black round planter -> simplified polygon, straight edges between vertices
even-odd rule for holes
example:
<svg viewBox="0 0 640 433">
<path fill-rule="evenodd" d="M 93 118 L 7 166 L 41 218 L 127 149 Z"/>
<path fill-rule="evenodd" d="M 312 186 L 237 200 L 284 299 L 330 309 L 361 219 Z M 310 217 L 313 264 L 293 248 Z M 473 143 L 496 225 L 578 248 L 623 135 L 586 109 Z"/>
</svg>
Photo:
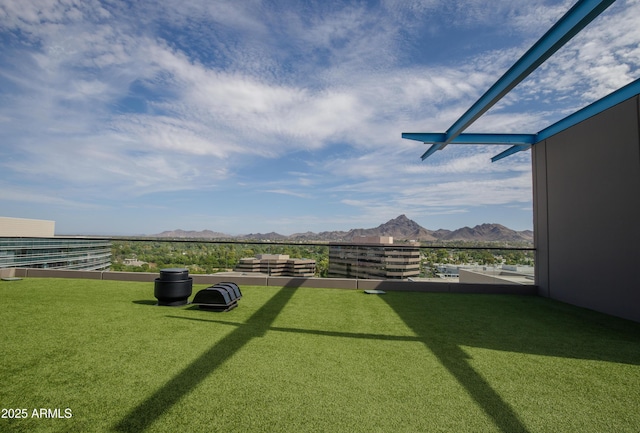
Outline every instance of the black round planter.
<svg viewBox="0 0 640 433">
<path fill-rule="evenodd" d="M 158 300 L 158 305 L 165 306 L 176 306 L 187 305 L 189 296 L 192 294 L 192 278 L 188 276 L 188 270 L 179 268 L 171 268 L 160 270 L 160 277 L 155 279 L 154 295 Z"/>
<path fill-rule="evenodd" d="M 160 280 L 165 281 L 182 281 L 188 279 L 188 269 L 180 268 L 169 268 L 165 269 L 160 269 Z"/>
</svg>

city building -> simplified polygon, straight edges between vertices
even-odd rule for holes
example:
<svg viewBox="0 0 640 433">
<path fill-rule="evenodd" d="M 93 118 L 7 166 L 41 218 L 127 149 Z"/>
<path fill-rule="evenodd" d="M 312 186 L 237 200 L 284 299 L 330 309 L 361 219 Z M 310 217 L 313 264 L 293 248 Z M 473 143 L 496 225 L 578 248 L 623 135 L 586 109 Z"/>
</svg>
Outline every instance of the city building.
<svg viewBox="0 0 640 433">
<path fill-rule="evenodd" d="M 0 217 L 0 268 L 42 268 L 84 270 L 109 270 L 111 263 L 111 241 L 103 239 L 95 239 L 64 237 L 55 237 L 55 221 Z"/>
<path fill-rule="evenodd" d="M 389 279 L 404 279 L 418 276 L 420 272 L 420 251 L 417 244 L 407 245 L 393 245 L 393 237 L 378 236 L 360 237 L 356 242 L 351 244 L 343 243 L 329 243 L 329 265 L 328 276 L 335 278 Z"/>
<path fill-rule="evenodd" d="M 296 258 L 290 258 L 289 255 L 273 254 L 259 254 L 252 258 L 244 258 L 240 259 L 238 264 L 233 271 L 240 272 L 261 273 L 273 276 L 314 277 L 316 269 L 316 260 Z"/>
</svg>

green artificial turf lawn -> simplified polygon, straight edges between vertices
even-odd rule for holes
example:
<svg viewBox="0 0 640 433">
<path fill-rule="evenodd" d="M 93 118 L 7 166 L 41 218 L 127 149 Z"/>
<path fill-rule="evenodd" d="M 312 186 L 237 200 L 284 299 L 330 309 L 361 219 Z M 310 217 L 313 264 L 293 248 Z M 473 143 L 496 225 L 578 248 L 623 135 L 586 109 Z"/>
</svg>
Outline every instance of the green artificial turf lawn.
<svg viewBox="0 0 640 433">
<path fill-rule="evenodd" d="M 0 401 L 5 417 L 11 409 L 27 409 L 26 419 L 0 419 L 0 431 L 46 432 L 50 431 L 197 432 L 638 432 L 640 427 L 640 325 L 537 297 L 389 292 L 385 295 L 366 295 L 359 291 L 301 288 L 245 287 L 237 309 L 224 313 L 205 312 L 194 307 L 155 307 L 152 283 L 51 279 L 27 279 L 0 283 Z M 32 415 L 43 408 L 71 418 L 39 418 Z"/>
</svg>

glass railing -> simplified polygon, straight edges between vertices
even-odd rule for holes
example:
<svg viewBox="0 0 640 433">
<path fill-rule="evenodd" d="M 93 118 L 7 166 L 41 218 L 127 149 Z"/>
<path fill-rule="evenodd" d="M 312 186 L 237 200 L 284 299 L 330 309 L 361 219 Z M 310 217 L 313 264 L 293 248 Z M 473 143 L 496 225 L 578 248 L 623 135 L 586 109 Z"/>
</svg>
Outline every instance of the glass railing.
<svg viewBox="0 0 640 433">
<path fill-rule="evenodd" d="M 0 267 L 32 267 L 103 270 L 109 267 L 112 271 L 157 272 L 162 268 L 185 267 L 192 274 L 270 275 L 274 276 L 420 281 L 501 284 L 534 284 L 534 249 L 530 244 L 476 243 L 419 244 L 415 243 L 373 244 L 310 242 L 277 242 L 193 239 L 137 238 L 116 237 L 112 238 L 42 238 L 0 239 Z"/>
<path fill-rule="evenodd" d="M 304 243 L 232 241 L 190 239 L 112 238 L 111 269 L 117 271 L 158 272 L 162 268 L 181 267 L 187 268 L 191 274 L 213 274 L 225 272 L 244 275 L 263 274 L 274 276 L 313 276 L 323 278 L 382 279 L 397 280 L 500 284 L 534 284 L 534 247 L 526 244 L 459 244 L 421 245 L 409 243 L 365 245 L 361 244 L 308 242 Z"/>
</svg>

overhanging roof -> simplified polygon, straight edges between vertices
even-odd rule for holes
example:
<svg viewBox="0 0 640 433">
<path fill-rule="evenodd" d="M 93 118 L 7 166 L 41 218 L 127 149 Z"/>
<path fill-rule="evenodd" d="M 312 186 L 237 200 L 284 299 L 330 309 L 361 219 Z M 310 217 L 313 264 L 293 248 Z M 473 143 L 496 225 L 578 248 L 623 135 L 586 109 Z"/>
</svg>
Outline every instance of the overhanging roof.
<svg viewBox="0 0 640 433">
<path fill-rule="evenodd" d="M 584 108 L 535 134 L 466 134 L 462 132 L 496 103 L 601 13 L 616 0 L 580 0 L 539 40 L 486 92 L 444 133 L 402 133 L 402 138 L 417 140 L 432 145 L 420 158 L 424 160 L 437 151 L 443 149 L 449 144 L 511 144 L 511 147 L 492 158 L 493 162 L 523 150 L 527 150 L 533 145 L 598 113 L 640 93 L 640 80 L 637 80 L 602 99 Z"/>
</svg>

